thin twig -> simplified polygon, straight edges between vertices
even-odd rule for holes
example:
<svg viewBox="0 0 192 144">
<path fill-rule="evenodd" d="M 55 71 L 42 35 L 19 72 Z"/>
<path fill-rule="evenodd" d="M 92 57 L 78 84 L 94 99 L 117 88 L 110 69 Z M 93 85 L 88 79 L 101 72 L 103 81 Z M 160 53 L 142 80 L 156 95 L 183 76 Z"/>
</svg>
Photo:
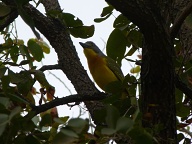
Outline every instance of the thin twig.
<svg viewBox="0 0 192 144">
<path fill-rule="evenodd" d="M 52 75 L 54 77 L 60 82 L 61 82 L 68 91 L 71 95 L 72 93 L 72 92 L 68 86 L 64 83 L 65 82 L 61 80 L 58 76 L 53 73 L 49 71 L 47 72 Z"/>
<path fill-rule="evenodd" d="M 39 70 L 41 71 L 52 70 L 61 69 L 61 67 L 57 64 L 55 65 L 46 65 L 42 66 Z M 49 74 L 53 75 L 56 79 L 60 81 L 69 92 L 71 94 L 73 93 L 71 91 L 63 81 L 53 73 L 49 71 Z"/>
</svg>

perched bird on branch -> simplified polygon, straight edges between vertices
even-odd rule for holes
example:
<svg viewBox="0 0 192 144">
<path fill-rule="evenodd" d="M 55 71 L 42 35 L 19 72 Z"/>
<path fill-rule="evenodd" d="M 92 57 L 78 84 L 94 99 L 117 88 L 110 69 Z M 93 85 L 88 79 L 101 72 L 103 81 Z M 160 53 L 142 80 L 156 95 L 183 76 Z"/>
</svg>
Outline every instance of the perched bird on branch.
<svg viewBox="0 0 192 144">
<path fill-rule="evenodd" d="M 110 83 L 117 81 L 123 82 L 124 76 L 121 70 L 119 65 L 111 58 L 105 55 L 93 42 L 89 41 L 85 43 L 80 42 L 80 44 L 84 49 L 84 53 L 87 59 L 88 64 L 90 72 L 97 85 L 103 90 L 107 92 L 108 92 L 107 87 Z M 128 97 L 128 92 L 125 88 L 122 92 L 123 92 L 122 97 Z"/>
</svg>

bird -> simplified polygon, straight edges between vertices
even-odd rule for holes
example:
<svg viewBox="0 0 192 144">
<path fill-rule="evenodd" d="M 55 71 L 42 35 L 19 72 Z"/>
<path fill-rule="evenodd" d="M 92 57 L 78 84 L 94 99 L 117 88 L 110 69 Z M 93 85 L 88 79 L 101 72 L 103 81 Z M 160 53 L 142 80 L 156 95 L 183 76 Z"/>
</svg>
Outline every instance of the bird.
<svg viewBox="0 0 192 144">
<path fill-rule="evenodd" d="M 107 56 L 100 50 L 96 44 L 91 41 L 84 42 L 86 43 L 79 42 L 79 44 L 83 47 L 85 56 L 87 59 L 89 69 L 92 76 L 97 85 L 104 91 L 107 92 L 109 92 L 107 88 L 107 87 L 110 83 L 118 81 L 122 83 L 124 79 L 124 76 L 122 70 L 121 70 L 119 65 L 111 58 Z M 123 98 L 124 97 L 128 96 L 128 91 L 124 90 Z"/>
</svg>

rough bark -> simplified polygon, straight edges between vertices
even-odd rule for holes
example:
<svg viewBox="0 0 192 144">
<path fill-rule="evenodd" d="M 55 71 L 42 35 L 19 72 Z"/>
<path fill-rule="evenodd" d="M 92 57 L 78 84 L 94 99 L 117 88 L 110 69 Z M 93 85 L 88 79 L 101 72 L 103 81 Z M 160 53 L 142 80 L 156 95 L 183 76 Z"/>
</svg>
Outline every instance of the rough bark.
<svg viewBox="0 0 192 144">
<path fill-rule="evenodd" d="M 144 36 L 144 43 L 142 53 L 141 83 L 141 88 L 142 92 L 141 97 L 141 110 L 143 117 L 143 126 L 145 127 L 154 129 L 155 127 L 159 127 L 158 131 L 155 135 L 160 143 L 176 143 L 176 120 L 175 103 L 175 99 L 174 90 L 175 92 L 174 83 L 174 68 L 172 59 L 174 55 L 173 47 L 173 43 L 171 40 L 169 30 L 169 22 L 165 21 L 170 18 L 165 15 L 167 14 L 162 14 L 163 9 L 161 9 L 161 5 L 169 2 L 165 1 L 150 1 L 128 0 L 130 1 L 122 0 L 120 1 L 106 0 L 124 15 L 139 27 L 142 32 Z M 145 118 L 150 115 L 147 120 Z M 166 6 L 164 4 L 162 8 Z M 168 4 L 171 5 L 171 3 Z"/>
<path fill-rule="evenodd" d="M 142 93 L 141 97 L 142 105 L 141 105 L 143 117 L 144 117 L 143 122 L 143 126 L 154 129 L 156 126 L 159 127 L 159 133 L 155 136 L 159 139 L 160 143 L 171 143 L 169 142 L 175 143 L 176 139 L 176 113 L 175 109 L 174 80 L 174 70 L 173 66 L 171 49 L 173 49 L 173 45 L 170 41 L 169 35 L 167 33 L 159 34 L 152 33 L 152 36 L 148 35 L 145 41 L 143 48 L 142 54 L 142 58 L 141 81 L 142 81 L 141 85 Z M 149 113 L 151 117 L 146 117 Z"/>
<path fill-rule="evenodd" d="M 23 7 L 23 8 L 26 12 L 33 20 L 35 24 L 35 27 L 47 38 L 51 45 L 55 50 L 57 54 L 58 58 L 58 63 L 61 68 L 61 69 L 66 75 L 73 85 L 78 94 L 83 95 L 93 95 L 98 92 L 98 90 L 90 79 L 83 67 L 77 54 L 76 50 L 70 37 L 70 35 L 65 25 L 59 21 L 60 20 L 54 18 L 48 17 L 39 12 L 36 8 L 29 4 L 28 4 Z M 85 104 L 89 111 L 94 121 L 94 110 L 97 109 L 101 108 L 103 106 L 100 102 L 86 101 Z M 2 1 L 8 5 L 10 5 L 15 6 L 15 2 L 7 0 Z M 51 9 L 51 7 L 47 6 L 46 9 Z"/>
</svg>

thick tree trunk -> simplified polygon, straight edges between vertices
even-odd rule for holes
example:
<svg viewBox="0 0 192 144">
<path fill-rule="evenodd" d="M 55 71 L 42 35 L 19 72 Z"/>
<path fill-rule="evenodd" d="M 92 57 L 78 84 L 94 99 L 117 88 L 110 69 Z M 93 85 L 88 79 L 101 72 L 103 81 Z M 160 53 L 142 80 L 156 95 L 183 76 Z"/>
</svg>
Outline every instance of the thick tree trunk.
<svg viewBox="0 0 192 144">
<path fill-rule="evenodd" d="M 175 99 L 174 90 L 175 92 L 174 83 L 174 70 L 172 58 L 173 58 L 173 43 L 170 41 L 169 34 L 165 32 L 167 31 L 162 29 L 161 31 L 154 31 L 150 33 L 145 35 L 145 40 L 142 52 L 142 56 L 141 81 L 141 88 L 142 92 L 141 99 L 141 109 L 143 116 L 143 126 L 150 128 L 155 131 L 155 136 L 160 143 L 176 143 L 176 118 L 175 103 Z"/>
<path fill-rule="evenodd" d="M 142 53 L 141 83 L 141 87 L 142 93 L 140 98 L 141 100 L 141 110 L 143 117 L 143 126 L 150 129 L 154 131 L 154 135 L 160 143 L 176 143 L 176 120 L 175 101 L 175 97 L 174 90 L 175 92 L 174 81 L 174 69 L 173 60 L 172 60 L 174 56 L 173 43 L 170 37 L 169 30 L 170 25 L 168 20 L 170 18 L 166 15 L 170 12 L 162 9 L 172 4 L 165 1 L 151 1 L 125 0 L 117 1 L 109 0 L 105 0 L 111 4 L 124 15 L 138 26 L 142 32 L 144 36 L 144 43 Z"/>
</svg>

